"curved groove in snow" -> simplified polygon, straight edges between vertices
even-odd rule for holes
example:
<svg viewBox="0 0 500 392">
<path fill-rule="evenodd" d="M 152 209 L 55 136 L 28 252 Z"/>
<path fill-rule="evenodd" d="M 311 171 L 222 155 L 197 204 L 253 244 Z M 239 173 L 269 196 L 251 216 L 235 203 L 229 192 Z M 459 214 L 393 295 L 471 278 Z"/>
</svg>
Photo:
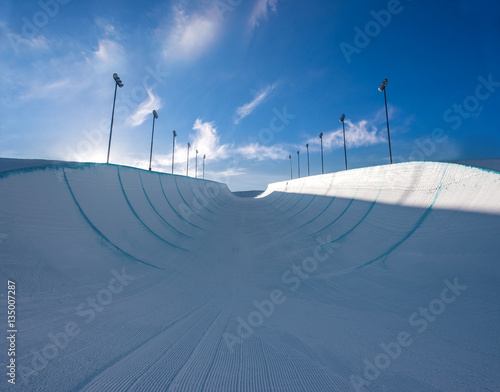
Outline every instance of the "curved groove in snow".
<svg viewBox="0 0 500 392">
<path fill-rule="evenodd" d="M 128 206 L 133 214 L 148 232 L 161 241 L 170 246 L 177 249 L 184 251 L 189 251 L 189 250 L 173 244 L 163 238 L 153 231 L 139 216 L 131 204 L 129 198 L 128 198 L 122 183 L 119 167 L 118 166 L 117 171 L 118 179 L 120 184 L 121 190 Z"/>
</svg>

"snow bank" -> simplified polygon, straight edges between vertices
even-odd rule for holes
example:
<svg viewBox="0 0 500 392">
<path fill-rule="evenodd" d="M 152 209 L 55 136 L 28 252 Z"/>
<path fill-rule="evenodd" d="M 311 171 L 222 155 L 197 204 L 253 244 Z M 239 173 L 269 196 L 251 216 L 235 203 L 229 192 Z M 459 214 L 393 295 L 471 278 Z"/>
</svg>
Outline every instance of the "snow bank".
<svg viewBox="0 0 500 392">
<path fill-rule="evenodd" d="M 500 173 L 494 171 L 456 164 L 431 162 L 413 162 L 364 168 L 286 181 L 270 184 L 264 193 L 257 197 L 265 197 L 273 192 L 281 192 L 343 197 L 345 198 L 383 203 L 408 207 L 427 208 L 432 204 L 434 209 L 443 209 L 500 214 Z"/>
</svg>

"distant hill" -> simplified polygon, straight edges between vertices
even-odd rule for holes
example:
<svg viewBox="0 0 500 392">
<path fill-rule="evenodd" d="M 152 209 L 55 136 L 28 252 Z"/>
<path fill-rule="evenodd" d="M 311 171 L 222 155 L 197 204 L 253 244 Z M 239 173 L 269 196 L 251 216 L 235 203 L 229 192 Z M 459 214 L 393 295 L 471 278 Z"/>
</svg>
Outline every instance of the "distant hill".
<svg viewBox="0 0 500 392">
<path fill-rule="evenodd" d="M 248 197 L 250 198 L 255 197 L 263 193 L 265 191 L 259 190 L 253 190 L 249 191 L 243 191 L 233 192 L 233 196 L 234 195 L 238 197 Z"/>
<path fill-rule="evenodd" d="M 456 163 L 461 164 L 477 167 L 486 169 L 498 171 L 500 172 L 500 158 L 495 158 L 491 159 L 478 159 L 462 160 L 452 161 L 452 163 Z"/>
</svg>

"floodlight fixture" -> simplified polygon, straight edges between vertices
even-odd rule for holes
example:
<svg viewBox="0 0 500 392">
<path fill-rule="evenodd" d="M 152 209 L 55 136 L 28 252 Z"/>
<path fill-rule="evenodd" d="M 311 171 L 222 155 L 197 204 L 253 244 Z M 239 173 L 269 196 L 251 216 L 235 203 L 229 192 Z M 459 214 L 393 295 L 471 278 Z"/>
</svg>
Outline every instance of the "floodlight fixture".
<svg viewBox="0 0 500 392">
<path fill-rule="evenodd" d="M 114 72 L 113 77 L 116 83 L 120 88 L 123 87 L 123 84 L 117 73 L 115 73 Z"/>
<path fill-rule="evenodd" d="M 388 79 L 384 79 L 382 83 L 381 84 L 378 89 L 380 92 L 384 91 L 388 83 Z"/>
</svg>

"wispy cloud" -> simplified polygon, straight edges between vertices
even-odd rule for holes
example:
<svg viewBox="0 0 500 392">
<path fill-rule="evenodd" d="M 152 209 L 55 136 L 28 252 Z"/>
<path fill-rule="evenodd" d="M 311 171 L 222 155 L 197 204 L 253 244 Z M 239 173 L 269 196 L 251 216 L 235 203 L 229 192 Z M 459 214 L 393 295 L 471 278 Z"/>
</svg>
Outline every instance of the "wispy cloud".
<svg viewBox="0 0 500 392">
<path fill-rule="evenodd" d="M 153 110 L 159 110 L 161 107 L 161 100 L 151 89 L 147 89 L 148 98 L 141 103 L 134 112 L 127 118 L 127 122 L 133 127 L 139 126 L 145 121 L 148 116 L 150 116 Z"/>
<path fill-rule="evenodd" d="M 198 57 L 211 47 L 217 38 L 220 26 L 220 18 L 211 10 L 202 10 L 189 13 L 179 3 L 174 9 L 174 22 L 173 27 L 163 28 L 158 29 L 157 33 L 164 42 L 164 55 L 170 59 L 185 60 L 191 60 Z"/>
<path fill-rule="evenodd" d="M 107 36 L 102 36 L 98 39 L 97 44 L 75 45 L 75 41 L 65 40 L 57 36 L 51 36 L 50 42 L 45 36 L 40 34 L 31 39 L 21 37 L 14 35 L 20 41 L 19 51 L 44 51 L 44 55 L 32 56 L 32 61 L 24 63 L 22 70 L 14 66 L 10 67 L 6 65 L 0 74 L 0 83 L 5 91 L 14 96 L 20 101 L 38 100 L 43 99 L 58 105 L 69 102 L 78 97 L 83 92 L 93 91 L 94 103 L 102 96 L 102 88 L 101 77 L 105 74 L 108 80 L 116 65 L 127 63 L 124 51 L 117 41 Z M 18 78 L 19 72 L 30 77 Z M 0 31 L 8 31 L 5 26 L 0 26 Z M 4 104 L 5 98 L 0 95 L 0 101 Z M 15 105 L 20 102 L 13 101 L 9 103 Z M 4 40 L 3 44 L 8 46 L 8 42 Z M 107 89 L 105 95 L 110 95 Z"/>
<path fill-rule="evenodd" d="M 63 96 L 72 89 L 71 81 L 69 78 L 65 78 L 59 80 L 43 83 L 38 80 L 34 82 L 30 89 L 26 90 L 24 94 L 20 95 L 20 99 L 39 99 L 49 97 L 55 98 L 59 98 Z"/>
<path fill-rule="evenodd" d="M 198 118 L 193 125 L 194 134 L 189 134 L 192 141 L 193 148 L 198 149 L 200 153 L 209 155 L 211 160 L 225 159 L 229 157 L 229 144 L 220 144 L 220 138 L 217 132 L 214 122 L 204 122 Z"/>
<path fill-rule="evenodd" d="M 257 0 L 254 7 L 249 19 L 249 25 L 252 30 L 259 25 L 260 19 L 267 19 L 269 10 L 275 13 L 277 12 L 277 8 L 278 0 Z"/>
<path fill-rule="evenodd" d="M 94 53 L 97 59 L 103 62 L 108 62 L 116 57 L 117 55 L 122 53 L 122 47 L 115 42 L 109 39 L 101 39 L 99 42 L 99 49 Z"/>
<path fill-rule="evenodd" d="M 250 160 L 264 161 L 265 160 L 279 160 L 286 159 L 289 154 L 282 145 L 265 146 L 257 143 L 253 143 L 238 148 L 236 152 L 244 158 Z"/>
<path fill-rule="evenodd" d="M 120 28 L 112 24 L 106 19 L 100 17 L 96 17 L 94 21 L 97 26 L 101 29 L 103 36 L 108 38 L 119 39 L 123 32 L 122 32 Z"/>
<path fill-rule="evenodd" d="M 346 136 L 346 144 L 350 147 L 359 147 L 377 144 L 380 143 L 385 142 L 385 139 L 381 132 L 374 126 L 368 127 L 368 121 L 364 120 L 354 123 L 347 119 L 345 120 Z M 323 146 L 327 149 L 334 149 L 343 147 L 343 131 L 341 126 L 338 130 L 324 132 L 323 139 Z M 320 142 L 318 137 L 308 139 L 308 143 L 314 146 L 319 146 Z"/>
<path fill-rule="evenodd" d="M 211 177 L 211 178 L 215 178 L 219 181 L 222 181 L 227 180 L 228 177 L 233 177 L 242 175 L 247 173 L 247 170 L 243 168 L 239 167 L 237 168 L 228 168 L 225 170 L 217 172 L 212 172 L 214 171 L 207 172 L 207 175 Z"/>
<path fill-rule="evenodd" d="M 265 88 L 257 92 L 253 100 L 252 101 L 237 108 L 235 113 L 233 117 L 234 124 L 239 124 L 240 121 L 252 113 L 259 105 L 263 103 L 266 99 L 275 89 L 277 85 L 275 82 L 274 84 L 266 86 Z"/>
<path fill-rule="evenodd" d="M 110 68 L 114 69 L 124 63 L 124 51 L 121 45 L 116 42 L 116 41 L 109 38 L 101 38 L 99 41 L 99 45 L 98 50 L 93 52 L 93 56 L 87 58 L 87 60 L 94 70 L 100 73 L 109 73 Z"/>
</svg>

